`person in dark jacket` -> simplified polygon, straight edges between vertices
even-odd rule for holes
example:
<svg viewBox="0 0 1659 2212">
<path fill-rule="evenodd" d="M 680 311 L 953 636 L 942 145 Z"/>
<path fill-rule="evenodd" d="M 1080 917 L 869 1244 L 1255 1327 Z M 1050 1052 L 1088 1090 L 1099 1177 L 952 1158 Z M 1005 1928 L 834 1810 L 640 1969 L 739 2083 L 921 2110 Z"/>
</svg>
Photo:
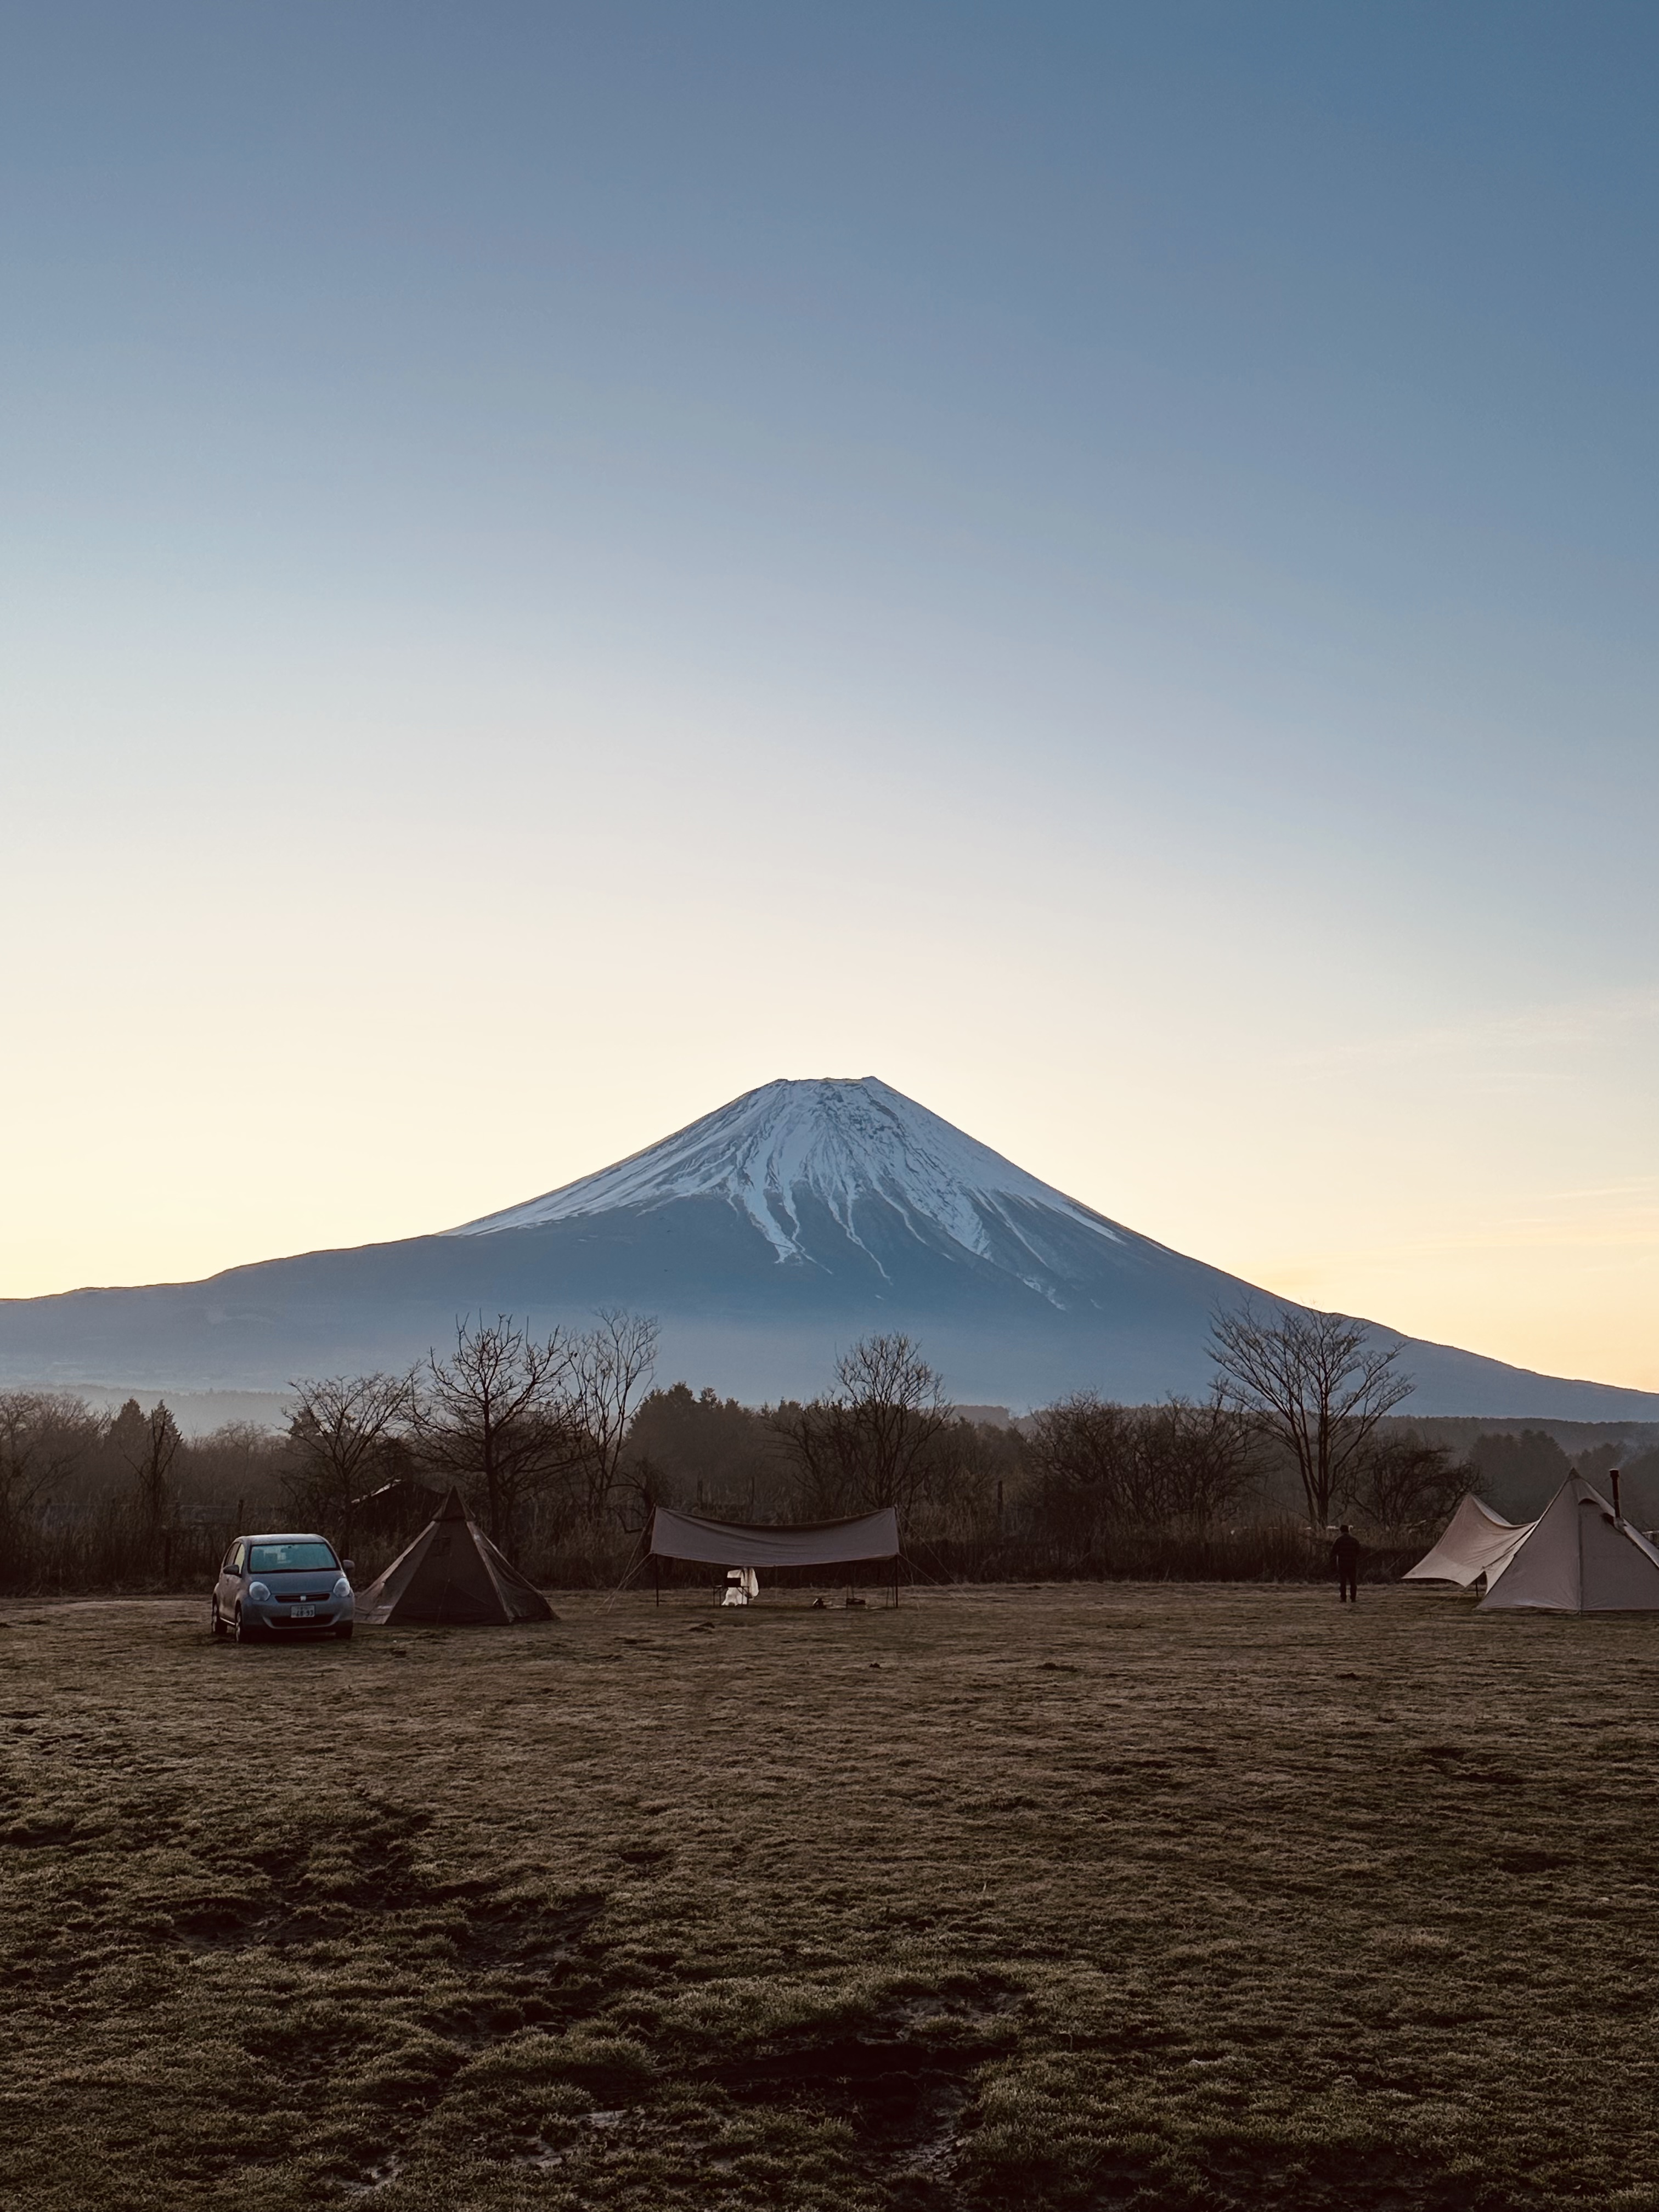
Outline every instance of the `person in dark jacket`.
<svg viewBox="0 0 1659 2212">
<path fill-rule="evenodd" d="M 1332 1555 L 1340 1575 L 1339 1601 L 1357 1602 L 1357 1573 L 1361 1548 L 1349 1525 L 1344 1522 L 1332 1547 Z"/>
</svg>

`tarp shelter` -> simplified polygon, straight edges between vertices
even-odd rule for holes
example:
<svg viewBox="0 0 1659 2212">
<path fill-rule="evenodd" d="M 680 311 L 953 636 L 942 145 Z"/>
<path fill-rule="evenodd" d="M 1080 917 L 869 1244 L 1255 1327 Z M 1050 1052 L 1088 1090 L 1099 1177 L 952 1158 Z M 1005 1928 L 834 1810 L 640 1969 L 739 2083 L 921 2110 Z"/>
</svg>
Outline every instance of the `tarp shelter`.
<svg viewBox="0 0 1659 2212">
<path fill-rule="evenodd" d="M 897 1558 L 900 1549 L 896 1509 L 890 1507 L 854 1518 L 809 1524 L 758 1525 L 730 1523 L 701 1518 L 659 1506 L 654 1509 L 647 1556 L 700 1562 L 725 1568 L 830 1565 Z"/>
<path fill-rule="evenodd" d="M 513 1566 L 468 1515 L 459 1490 L 452 1489 L 440 1512 L 369 1588 L 356 1597 L 358 1624 L 374 1626 L 412 1624 L 497 1625 L 556 1618 L 545 1598 Z"/>
<path fill-rule="evenodd" d="M 1481 1602 L 1481 1609 L 1538 1608 L 1577 1613 L 1659 1611 L 1659 1548 L 1623 1519 L 1584 1478 L 1569 1475 Z"/>
<path fill-rule="evenodd" d="M 1406 1573 L 1405 1579 L 1444 1580 L 1468 1587 L 1485 1573 L 1489 1589 L 1535 1524 L 1513 1524 L 1495 1513 L 1473 1493 L 1465 1494 L 1446 1529 L 1426 1556 Z"/>
</svg>

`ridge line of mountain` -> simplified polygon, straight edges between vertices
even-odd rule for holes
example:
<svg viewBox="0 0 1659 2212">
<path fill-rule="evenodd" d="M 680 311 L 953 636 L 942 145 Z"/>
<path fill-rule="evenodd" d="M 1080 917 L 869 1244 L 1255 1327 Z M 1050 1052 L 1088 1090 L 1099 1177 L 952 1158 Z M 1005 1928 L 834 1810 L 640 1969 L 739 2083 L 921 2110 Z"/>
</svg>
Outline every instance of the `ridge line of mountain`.
<svg viewBox="0 0 1659 2212">
<path fill-rule="evenodd" d="M 1208 1330 L 1215 1311 L 1250 1296 L 1280 1308 L 1296 1304 L 1127 1228 L 1042 1181 L 874 1077 L 765 1084 L 606 1168 L 453 1230 L 240 1263 L 195 1282 L 94 1286 L 0 1303 L 0 1378 L 161 1370 L 176 1388 L 263 1388 L 307 1374 L 401 1366 L 452 1335 L 458 1315 L 483 1310 L 580 1327 L 606 1304 L 656 1313 L 663 1323 L 663 1369 L 757 1402 L 823 1389 L 836 1352 L 863 1334 L 901 1328 L 918 1338 L 960 1401 L 1029 1405 L 1088 1388 L 1131 1402 L 1201 1394 L 1209 1382 Z M 1425 1414 L 1659 1419 L 1659 1394 L 1524 1369 L 1366 1322 L 1402 1340 Z"/>
</svg>

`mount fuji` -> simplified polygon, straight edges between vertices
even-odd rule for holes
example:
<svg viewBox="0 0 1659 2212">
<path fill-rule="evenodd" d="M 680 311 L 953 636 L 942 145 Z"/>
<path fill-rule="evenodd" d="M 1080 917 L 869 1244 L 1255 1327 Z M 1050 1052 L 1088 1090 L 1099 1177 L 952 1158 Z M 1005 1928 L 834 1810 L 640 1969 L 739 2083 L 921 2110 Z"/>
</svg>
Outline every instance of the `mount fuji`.
<svg viewBox="0 0 1659 2212">
<path fill-rule="evenodd" d="M 201 1283 L 79 1291 L 0 1304 L 0 1378 L 191 1389 L 278 1387 L 296 1375 L 401 1366 L 452 1338 L 458 1316 L 509 1310 L 538 1328 L 586 1324 L 602 1304 L 653 1312 L 663 1325 L 660 1371 L 757 1401 L 823 1388 L 836 1351 L 871 1329 L 911 1333 L 959 1401 L 1028 1406 L 1083 1387 L 1131 1401 L 1206 1390 L 1211 1373 L 1205 1346 L 1213 1313 L 1270 1295 L 1121 1225 L 1039 1180 L 877 1079 L 770 1082 L 624 1160 L 533 1200 L 434 1235 L 238 1267 Z M 1455 1348 L 1406 1340 L 1416 1412 L 1610 1420 L 1659 1419 L 1659 1395 L 1541 1376 Z"/>
</svg>

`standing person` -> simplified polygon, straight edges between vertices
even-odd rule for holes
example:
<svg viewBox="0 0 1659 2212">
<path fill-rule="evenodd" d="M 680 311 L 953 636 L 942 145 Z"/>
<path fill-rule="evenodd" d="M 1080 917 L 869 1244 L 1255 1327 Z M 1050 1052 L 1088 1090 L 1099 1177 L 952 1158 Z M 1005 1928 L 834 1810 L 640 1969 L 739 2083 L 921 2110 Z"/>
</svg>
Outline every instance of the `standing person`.
<svg viewBox="0 0 1659 2212">
<path fill-rule="evenodd" d="M 1338 1570 L 1340 1581 L 1339 1602 L 1357 1602 L 1357 1572 L 1361 1548 L 1348 1523 L 1342 1523 L 1332 1549 L 1332 1555 Z"/>
</svg>

